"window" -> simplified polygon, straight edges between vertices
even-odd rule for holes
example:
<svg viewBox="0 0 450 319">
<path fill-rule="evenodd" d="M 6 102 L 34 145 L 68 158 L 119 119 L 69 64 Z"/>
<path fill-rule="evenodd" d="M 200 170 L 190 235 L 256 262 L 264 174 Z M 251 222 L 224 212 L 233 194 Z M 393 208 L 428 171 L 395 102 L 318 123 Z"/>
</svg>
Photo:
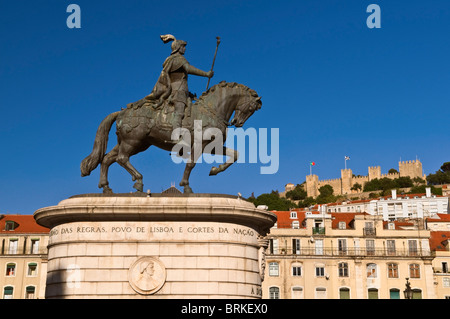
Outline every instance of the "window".
<svg viewBox="0 0 450 319">
<path fill-rule="evenodd" d="M 315 254 L 318 255 L 323 255 L 323 241 L 322 239 L 318 239 L 316 240 L 315 241 Z"/>
<path fill-rule="evenodd" d="M 366 251 L 367 255 L 371 256 L 375 255 L 375 241 L 372 239 L 367 239 L 366 242 Z"/>
<path fill-rule="evenodd" d="M 376 278 L 377 276 L 377 265 L 373 263 L 369 263 L 371 264 L 367 264 L 367 278 Z"/>
<path fill-rule="evenodd" d="M 338 273 L 339 277 L 348 277 L 349 275 L 348 267 L 348 263 L 344 262 L 342 262 L 338 264 Z"/>
<path fill-rule="evenodd" d="M 325 266 L 321 264 L 317 264 L 319 265 L 316 265 L 315 270 L 316 277 L 324 277 L 325 275 Z"/>
<path fill-rule="evenodd" d="M 326 288 L 322 287 L 317 287 L 316 290 L 316 299 L 326 299 Z"/>
<path fill-rule="evenodd" d="M 295 263 L 293 264 L 292 265 L 292 276 L 299 276 L 303 275 L 301 273 L 302 268 L 301 264 Z"/>
<path fill-rule="evenodd" d="M 410 270 L 410 278 L 420 278 L 420 265 L 418 264 L 410 264 L 409 268 Z"/>
<path fill-rule="evenodd" d="M 39 252 L 39 239 L 31 239 L 31 248 L 30 253 L 33 254 L 38 254 Z"/>
<path fill-rule="evenodd" d="M 35 263 L 29 263 L 28 265 L 28 269 L 27 276 L 29 276 L 33 277 L 37 275 L 37 264 Z"/>
<path fill-rule="evenodd" d="M 272 299 L 279 299 L 279 288 L 277 287 L 270 287 L 269 290 L 269 298 Z"/>
<path fill-rule="evenodd" d="M 450 278 L 448 277 L 444 277 L 443 280 L 443 287 L 448 288 L 450 288 Z"/>
<path fill-rule="evenodd" d="M 422 293 L 420 289 L 413 289 L 413 294 L 412 299 L 422 299 Z"/>
<path fill-rule="evenodd" d="M 338 251 L 339 255 L 346 255 L 347 253 L 347 243 L 346 239 L 338 239 Z"/>
<path fill-rule="evenodd" d="M 12 299 L 13 297 L 13 287 L 9 286 L 8 286 L 4 288 L 3 298 L 6 299 Z"/>
<path fill-rule="evenodd" d="M 279 264 L 276 262 L 270 262 L 269 265 L 269 276 L 279 276 Z"/>
<path fill-rule="evenodd" d="M 300 254 L 300 239 L 293 239 L 292 242 L 293 251 L 291 252 L 294 254 Z"/>
<path fill-rule="evenodd" d="M 342 221 L 338 223 L 338 228 L 341 229 L 346 229 L 346 223 Z"/>
<path fill-rule="evenodd" d="M 442 262 L 442 272 L 444 273 L 448 273 L 448 266 L 447 262 Z"/>
<path fill-rule="evenodd" d="M 301 287 L 296 286 L 292 287 L 292 294 L 291 292 L 292 299 L 303 299 L 303 288 Z"/>
<path fill-rule="evenodd" d="M 293 221 L 291 225 L 291 228 L 294 229 L 299 229 L 300 227 L 299 221 Z"/>
<path fill-rule="evenodd" d="M 388 225 L 388 229 L 391 230 L 395 230 L 395 224 L 393 222 L 389 222 Z"/>
<path fill-rule="evenodd" d="M 399 278 L 398 269 L 398 264 L 394 263 L 389 263 L 388 266 L 388 278 Z"/>
<path fill-rule="evenodd" d="M 14 231 L 15 227 L 16 227 L 16 223 L 13 221 L 6 221 L 5 224 L 5 231 Z"/>
<path fill-rule="evenodd" d="M 387 254 L 390 256 L 395 256 L 396 254 L 395 240 L 388 240 L 386 241 L 387 245 Z"/>
<path fill-rule="evenodd" d="M 400 290 L 395 288 L 393 288 L 389 290 L 390 294 L 390 299 L 400 299 Z"/>
<path fill-rule="evenodd" d="M 6 271 L 6 276 L 15 276 L 15 274 L 16 264 L 12 263 L 8 263 L 10 264 L 7 264 Z"/>
<path fill-rule="evenodd" d="M 17 254 L 18 242 L 18 240 L 16 239 L 10 239 L 9 246 L 9 254 Z"/>
<path fill-rule="evenodd" d="M 371 236 L 376 234 L 373 222 L 365 222 L 364 234 L 367 235 Z"/>
<path fill-rule="evenodd" d="M 270 253 L 273 254 L 278 254 L 278 239 L 271 239 L 269 240 L 270 246 Z"/>
<path fill-rule="evenodd" d="M 296 219 L 297 217 L 297 212 L 295 211 L 291 211 L 290 214 L 290 218 L 292 219 Z"/>
<path fill-rule="evenodd" d="M 26 288 L 25 299 L 34 299 L 35 297 L 35 287 L 33 286 L 27 286 Z"/>
<path fill-rule="evenodd" d="M 378 289 L 374 288 L 369 288 L 368 291 L 368 299 L 378 299 Z"/>
<path fill-rule="evenodd" d="M 408 245 L 409 255 L 412 256 L 416 256 L 418 252 L 417 247 L 417 241 L 415 240 L 410 240 L 408 241 Z"/>
<path fill-rule="evenodd" d="M 350 289 L 348 288 L 340 288 L 339 291 L 339 299 L 350 299 Z"/>
</svg>

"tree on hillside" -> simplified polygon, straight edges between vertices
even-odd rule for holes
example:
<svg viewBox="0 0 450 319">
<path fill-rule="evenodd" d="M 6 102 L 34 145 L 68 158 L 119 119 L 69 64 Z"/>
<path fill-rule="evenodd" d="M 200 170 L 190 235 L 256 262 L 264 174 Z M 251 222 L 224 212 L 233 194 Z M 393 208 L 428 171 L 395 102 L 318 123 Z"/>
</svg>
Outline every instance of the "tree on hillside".
<svg viewBox="0 0 450 319">
<path fill-rule="evenodd" d="M 262 194 L 255 198 L 248 198 L 247 200 L 253 203 L 256 207 L 260 205 L 264 205 L 268 206 L 268 210 L 287 211 L 291 209 L 289 208 L 296 208 L 297 206 L 296 204 L 287 199 L 283 198 L 280 197 L 278 192 L 273 190 L 270 194 L 266 193 Z"/>
<path fill-rule="evenodd" d="M 429 187 L 431 188 L 431 193 L 437 195 L 442 195 L 442 188 L 437 188 L 433 186 L 421 185 L 417 186 L 412 187 L 408 193 L 409 194 L 419 194 L 426 193 L 426 188 Z"/>
<path fill-rule="evenodd" d="M 303 200 L 307 197 L 307 193 L 304 189 L 302 185 L 298 184 L 297 184 L 295 188 L 293 190 L 289 191 L 286 193 L 286 197 L 292 200 Z"/>
<path fill-rule="evenodd" d="M 445 162 L 440 168 L 442 172 L 447 173 L 445 172 L 450 172 L 450 162 Z"/>
<path fill-rule="evenodd" d="M 450 162 L 445 162 L 435 174 L 429 174 L 427 177 L 427 181 L 429 185 L 437 185 L 450 183 Z"/>
<path fill-rule="evenodd" d="M 408 176 L 404 177 L 400 177 L 395 179 L 391 179 L 386 177 L 379 179 L 374 179 L 368 182 L 364 185 L 364 192 L 371 191 L 383 191 L 383 193 L 389 192 L 392 189 L 411 187 L 415 184 L 413 183 L 412 179 Z"/>
<path fill-rule="evenodd" d="M 325 185 L 319 188 L 320 195 L 316 198 L 316 202 L 319 204 L 330 203 L 335 201 L 336 200 L 336 196 L 332 195 L 334 191 L 332 186 L 328 185 Z"/>
</svg>

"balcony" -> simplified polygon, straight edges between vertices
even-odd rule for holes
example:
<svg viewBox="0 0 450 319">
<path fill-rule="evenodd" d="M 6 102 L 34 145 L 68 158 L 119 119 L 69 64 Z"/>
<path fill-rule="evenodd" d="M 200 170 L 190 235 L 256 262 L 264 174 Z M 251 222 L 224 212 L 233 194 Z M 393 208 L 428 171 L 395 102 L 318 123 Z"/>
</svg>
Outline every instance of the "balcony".
<svg viewBox="0 0 450 319">
<path fill-rule="evenodd" d="M 19 256 L 28 255 L 47 255 L 48 253 L 47 247 L 26 247 L 21 246 L 17 247 L 1 247 L 0 250 L 0 256 L 14 256 L 21 255 Z"/>
<path fill-rule="evenodd" d="M 371 227 L 367 228 L 363 228 L 363 232 L 364 236 L 369 237 L 375 237 L 376 235 L 376 229 Z"/>
<path fill-rule="evenodd" d="M 314 235 L 325 235 L 325 227 L 314 227 L 312 228 L 313 234 Z"/>
<path fill-rule="evenodd" d="M 294 254 L 291 246 L 282 246 L 272 253 L 268 252 L 268 255 L 272 256 L 277 255 L 314 256 L 332 256 L 365 257 L 371 257 L 375 256 L 382 257 L 405 257 L 403 258 L 428 257 L 433 256 L 433 252 L 426 250 L 419 250 L 411 251 L 407 249 L 397 250 L 390 249 L 356 248 L 326 248 L 318 247 L 304 248 L 296 249 Z"/>
</svg>

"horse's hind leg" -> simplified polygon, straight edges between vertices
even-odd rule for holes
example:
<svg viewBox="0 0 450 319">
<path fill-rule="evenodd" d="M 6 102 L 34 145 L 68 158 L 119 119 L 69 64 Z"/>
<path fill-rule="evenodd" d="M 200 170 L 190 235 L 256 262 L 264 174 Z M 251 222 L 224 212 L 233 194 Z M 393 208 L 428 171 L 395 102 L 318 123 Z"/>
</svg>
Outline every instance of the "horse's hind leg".
<svg viewBox="0 0 450 319">
<path fill-rule="evenodd" d="M 117 158 L 119 148 L 117 144 L 108 154 L 106 154 L 102 161 L 100 171 L 100 179 L 98 187 L 103 189 L 103 193 L 112 193 L 112 189 L 109 187 L 108 176 L 108 172 L 109 166 L 115 162 Z"/>
<path fill-rule="evenodd" d="M 135 154 L 148 148 L 142 149 L 142 147 L 138 150 L 133 146 L 126 143 L 122 141 L 120 144 L 118 153 L 116 161 L 131 174 L 133 181 L 136 181 L 133 187 L 139 192 L 143 192 L 143 176 L 130 164 L 129 157 Z"/>
<path fill-rule="evenodd" d="M 229 159 L 227 159 L 226 163 L 218 165 L 220 166 L 218 167 L 212 167 L 209 174 L 210 176 L 215 175 L 219 173 L 224 171 L 235 162 L 236 162 L 239 156 L 239 152 L 236 150 L 225 147 L 223 147 L 223 153 L 225 156 L 229 156 Z"/>
</svg>

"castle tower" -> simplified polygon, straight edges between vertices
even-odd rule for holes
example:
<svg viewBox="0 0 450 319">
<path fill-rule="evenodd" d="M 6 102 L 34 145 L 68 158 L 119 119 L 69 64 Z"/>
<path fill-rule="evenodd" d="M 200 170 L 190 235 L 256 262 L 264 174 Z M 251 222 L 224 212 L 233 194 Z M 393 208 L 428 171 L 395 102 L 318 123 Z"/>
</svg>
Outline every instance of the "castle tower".
<svg viewBox="0 0 450 319">
<path fill-rule="evenodd" d="M 418 160 L 411 160 L 409 161 L 403 161 L 399 162 L 399 171 L 400 177 L 408 176 L 412 179 L 416 177 L 423 178 L 421 179 L 426 179 L 426 175 L 423 174 L 422 163 Z"/>
<path fill-rule="evenodd" d="M 318 196 L 319 194 L 318 188 L 319 180 L 317 175 L 311 174 L 313 175 L 307 175 L 306 178 L 306 187 L 307 195 L 308 197 L 312 197 L 314 198 Z"/>
<path fill-rule="evenodd" d="M 352 181 L 353 174 L 351 169 L 341 169 L 341 183 L 342 187 L 341 194 L 347 194 L 351 193 Z"/>
<path fill-rule="evenodd" d="M 368 177 L 369 181 L 373 180 L 374 179 L 380 179 L 381 177 L 381 170 L 380 166 L 376 166 L 372 167 L 368 167 Z"/>
</svg>

